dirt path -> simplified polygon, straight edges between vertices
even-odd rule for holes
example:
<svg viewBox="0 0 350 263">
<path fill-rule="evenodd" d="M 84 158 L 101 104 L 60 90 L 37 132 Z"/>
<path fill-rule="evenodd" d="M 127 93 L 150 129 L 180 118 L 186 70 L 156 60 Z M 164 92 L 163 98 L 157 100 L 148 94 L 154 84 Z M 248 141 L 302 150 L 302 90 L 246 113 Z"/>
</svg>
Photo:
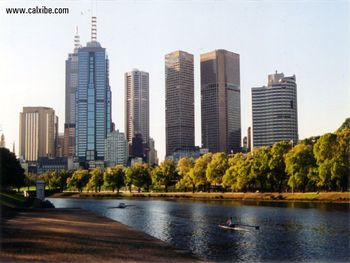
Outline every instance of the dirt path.
<svg viewBox="0 0 350 263">
<path fill-rule="evenodd" d="M 17 261 L 29 262 L 34 261 L 57 262 L 202 262 L 187 251 L 179 250 L 163 242 L 148 235 L 117 222 L 81 209 L 48 209 L 44 210 L 30 210 L 18 212 L 17 216 L 1 221 L 1 247 L 0 262 Z"/>
</svg>

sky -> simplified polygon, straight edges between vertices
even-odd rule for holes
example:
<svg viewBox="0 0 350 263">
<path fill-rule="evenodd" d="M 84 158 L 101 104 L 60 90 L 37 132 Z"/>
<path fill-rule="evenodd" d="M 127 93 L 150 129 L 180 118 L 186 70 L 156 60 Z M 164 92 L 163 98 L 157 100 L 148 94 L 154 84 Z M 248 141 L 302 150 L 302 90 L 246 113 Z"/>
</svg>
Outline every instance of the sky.
<svg viewBox="0 0 350 263">
<path fill-rule="evenodd" d="M 251 87 L 267 85 L 267 75 L 282 71 L 286 76 L 297 75 L 299 139 L 335 131 L 350 114 L 350 1 L 305 1 L 279 1 L 275 0 L 235 1 L 222 0 L 180 1 L 161 0 L 157 1 L 8 1 L 0 0 L 0 128 L 5 136 L 6 146 L 11 149 L 14 142 L 18 155 L 19 127 L 19 114 L 24 106 L 41 106 L 52 107 L 59 118 L 59 131 L 63 133 L 65 98 L 65 61 L 74 48 L 73 39 L 78 25 L 82 46 L 90 40 L 90 27 L 91 15 L 97 16 L 97 40 L 106 48 L 110 62 L 110 82 L 112 93 L 112 117 L 117 129 L 124 132 L 124 73 L 134 68 L 149 72 L 150 76 L 150 135 L 154 138 L 159 159 L 163 160 L 165 153 L 165 94 L 164 55 L 175 50 L 181 50 L 194 54 L 195 86 L 195 137 L 196 145 L 201 146 L 200 99 L 200 54 L 219 49 L 224 49 L 240 54 L 242 137 L 247 135 L 247 129 L 251 124 Z M 37 7 L 69 7 L 69 14 L 54 15 L 40 14 L 30 15 L 16 14 L 6 14 L 6 7 Z"/>
</svg>

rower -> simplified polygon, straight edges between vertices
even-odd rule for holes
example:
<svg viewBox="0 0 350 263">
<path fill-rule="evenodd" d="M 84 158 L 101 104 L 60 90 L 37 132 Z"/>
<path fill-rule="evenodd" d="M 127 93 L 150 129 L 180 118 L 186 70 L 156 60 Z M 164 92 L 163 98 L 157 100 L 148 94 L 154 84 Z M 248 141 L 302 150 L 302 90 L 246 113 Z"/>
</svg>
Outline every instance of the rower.
<svg viewBox="0 0 350 263">
<path fill-rule="evenodd" d="M 234 227 L 233 220 L 232 222 L 232 217 L 231 217 L 227 220 L 226 224 L 230 227 Z"/>
</svg>

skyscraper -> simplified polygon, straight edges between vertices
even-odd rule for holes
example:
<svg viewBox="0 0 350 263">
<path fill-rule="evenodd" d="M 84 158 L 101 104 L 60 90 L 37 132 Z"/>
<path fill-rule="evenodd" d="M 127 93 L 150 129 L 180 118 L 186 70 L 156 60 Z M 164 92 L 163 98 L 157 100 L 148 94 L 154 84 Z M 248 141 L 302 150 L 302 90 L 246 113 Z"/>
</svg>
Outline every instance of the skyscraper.
<svg viewBox="0 0 350 263">
<path fill-rule="evenodd" d="M 149 74 L 145 72 L 135 69 L 130 72 L 125 73 L 125 129 L 127 137 L 128 142 L 131 143 L 133 138 L 136 134 L 142 134 L 143 142 L 148 144 L 149 140 Z"/>
<path fill-rule="evenodd" d="M 1 134 L 0 141 L 0 148 L 5 148 L 6 146 L 5 138 L 4 134 Z"/>
<path fill-rule="evenodd" d="M 241 151 L 241 134 L 240 78 L 240 59 L 239 54 L 234 53 L 224 50 L 215 50 L 201 55 L 201 107 L 202 129 L 202 144 L 203 148 L 208 148 L 210 152 L 224 152 L 228 153 Z"/>
<path fill-rule="evenodd" d="M 101 47 L 100 43 L 96 41 L 96 18 L 92 16 L 92 24 L 91 41 L 87 43 L 87 47 L 83 47 L 78 50 L 78 84 L 76 92 L 76 116 L 75 121 L 76 129 L 75 136 L 76 148 L 75 155 L 77 160 L 81 166 L 88 166 L 88 164 L 94 165 L 93 162 L 97 161 L 104 162 L 105 141 L 107 133 L 111 131 L 111 93 L 109 83 L 109 63 L 105 48 Z"/>
<path fill-rule="evenodd" d="M 165 74 L 166 100 L 165 104 L 166 108 L 166 156 L 170 156 L 176 149 L 184 147 L 194 146 L 195 142 L 194 107 L 194 70 L 193 55 L 183 51 L 175 51 L 165 55 Z"/>
<path fill-rule="evenodd" d="M 284 77 L 284 73 L 276 73 L 268 76 L 268 86 L 256 87 L 252 87 L 252 108 L 253 130 L 253 147 L 269 146 L 279 141 L 285 140 L 297 143 L 298 139 L 298 127 L 297 104 L 297 88 L 295 75 L 288 77 Z"/>
<path fill-rule="evenodd" d="M 55 112 L 52 108 L 42 107 L 23 107 L 23 112 L 20 113 L 19 150 L 19 154 L 24 160 L 31 161 L 37 161 L 39 157 L 54 157 L 56 148 L 55 149 L 56 135 L 56 124 L 55 122 L 59 119 L 55 116 Z"/>
<path fill-rule="evenodd" d="M 80 38 L 78 34 L 78 28 L 76 34 L 74 38 L 74 51 L 68 55 L 68 58 L 65 63 L 66 73 L 65 96 L 65 113 L 64 136 L 64 140 L 63 149 L 65 157 L 69 157 L 74 156 L 75 148 L 75 116 L 76 92 L 78 84 L 78 51 L 80 47 Z"/>
</svg>

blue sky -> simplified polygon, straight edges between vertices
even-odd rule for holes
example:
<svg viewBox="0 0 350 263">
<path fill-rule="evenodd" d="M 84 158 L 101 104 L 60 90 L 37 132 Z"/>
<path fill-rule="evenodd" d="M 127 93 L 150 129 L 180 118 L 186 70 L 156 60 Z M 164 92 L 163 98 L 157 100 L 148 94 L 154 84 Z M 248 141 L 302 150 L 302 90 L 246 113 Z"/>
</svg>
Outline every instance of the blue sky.
<svg viewBox="0 0 350 263">
<path fill-rule="evenodd" d="M 246 135 L 247 127 L 251 125 L 251 87 L 266 85 L 268 75 L 277 70 L 287 75 L 296 75 L 298 90 L 299 138 L 335 131 L 350 114 L 350 1 L 127 1 L 0 1 L 0 84 L 1 98 L 0 123 L 9 149 L 14 141 L 18 154 L 19 114 L 23 106 L 44 106 L 53 107 L 59 117 L 60 132 L 63 132 L 64 117 L 65 63 L 68 53 L 73 51 L 73 39 L 77 25 L 83 46 L 90 38 L 90 18 L 92 13 L 97 16 L 98 40 L 107 50 L 110 61 L 110 82 L 113 94 L 112 101 L 113 120 L 119 130 L 124 131 L 124 72 L 137 68 L 150 73 L 150 103 L 151 135 L 155 140 L 159 158 L 163 159 L 165 151 L 165 106 L 164 54 L 180 49 L 193 54 L 195 61 L 195 99 L 196 145 L 201 144 L 199 57 L 201 53 L 223 48 L 241 55 L 241 104 L 242 136 Z M 5 12 L 5 7 L 34 7 L 43 5 L 50 7 L 68 7 L 70 11 L 69 15 L 10 15 Z"/>
</svg>

